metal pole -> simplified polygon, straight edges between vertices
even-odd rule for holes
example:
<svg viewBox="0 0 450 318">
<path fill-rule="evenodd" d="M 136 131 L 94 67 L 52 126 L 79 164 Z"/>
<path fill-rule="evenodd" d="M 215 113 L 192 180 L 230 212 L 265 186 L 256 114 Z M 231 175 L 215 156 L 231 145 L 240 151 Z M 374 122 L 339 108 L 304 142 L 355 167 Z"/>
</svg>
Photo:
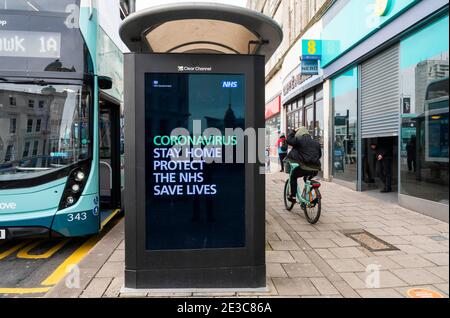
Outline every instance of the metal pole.
<svg viewBox="0 0 450 318">
<path fill-rule="evenodd" d="M 135 12 L 136 10 L 136 0 L 128 0 L 129 10 L 129 12 L 130 14 Z"/>
</svg>

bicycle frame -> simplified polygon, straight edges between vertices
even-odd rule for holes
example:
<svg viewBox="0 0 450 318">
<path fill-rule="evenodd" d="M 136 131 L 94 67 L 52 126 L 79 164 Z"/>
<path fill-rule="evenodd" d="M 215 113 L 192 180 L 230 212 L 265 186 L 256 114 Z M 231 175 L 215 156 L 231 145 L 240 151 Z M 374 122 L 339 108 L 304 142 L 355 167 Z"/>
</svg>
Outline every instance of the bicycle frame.
<svg viewBox="0 0 450 318">
<path fill-rule="evenodd" d="M 304 204 L 309 207 L 311 206 L 314 201 L 318 198 L 320 198 L 320 191 L 317 187 L 316 191 L 312 191 L 314 188 L 311 182 L 312 181 L 304 177 L 305 183 L 303 190 L 305 191 L 300 191 L 300 187 L 297 187 L 297 192 L 296 196 L 298 201 L 300 204 Z M 293 171 L 301 165 L 295 163 L 291 163 L 291 170 L 289 174 L 289 185 L 291 181 L 291 180 L 293 176 Z M 309 200 L 305 198 L 302 197 L 303 192 L 307 194 L 310 196 Z M 316 197 L 311 197 L 311 196 L 315 196 Z"/>
</svg>

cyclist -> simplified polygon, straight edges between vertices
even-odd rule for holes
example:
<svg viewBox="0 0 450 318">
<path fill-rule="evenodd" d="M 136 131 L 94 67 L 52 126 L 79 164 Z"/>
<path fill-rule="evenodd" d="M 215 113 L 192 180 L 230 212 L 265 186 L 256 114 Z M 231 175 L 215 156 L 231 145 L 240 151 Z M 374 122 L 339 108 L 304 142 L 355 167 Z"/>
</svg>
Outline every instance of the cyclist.
<svg viewBox="0 0 450 318">
<path fill-rule="evenodd" d="M 287 142 L 292 148 L 287 157 L 287 161 L 299 164 L 299 166 L 292 172 L 290 188 L 291 190 L 291 196 L 288 201 L 296 202 L 297 186 L 298 188 L 297 179 L 301 177 L 307 178 L 308 177 L 312 178 L 316 176 L 321 169 L 321 164 L 320 160 L 322 156 L 321 146 L 318 141 L 313 139 L 308 130 L 304 127 L 300 127 L 295 131 L 290 132 L 287 138 Z"/>
</svg>

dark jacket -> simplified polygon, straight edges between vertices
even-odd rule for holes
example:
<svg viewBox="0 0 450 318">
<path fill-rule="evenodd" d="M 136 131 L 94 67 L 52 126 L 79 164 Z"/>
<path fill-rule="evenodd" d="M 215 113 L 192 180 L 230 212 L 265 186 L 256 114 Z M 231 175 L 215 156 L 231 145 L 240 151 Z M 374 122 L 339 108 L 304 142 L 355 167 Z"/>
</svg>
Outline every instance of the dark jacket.
<svg viewBox="0 0 450 318">
<path fill-rule="evenodd" d="M 382 158 L 393 158 L 393 145 L 391 141 L 389 140 L 385 140 L 385 141 L 377 143 L 376 142 L 377 148 L 375 149 L 375 153 L 377 157 L 380 155 L 384 157 Z"/>
<path fill-rule="evenodd" d="M 296 133 L 293 131 L 289 133 L 287 139 L 287 143 L 294 148 L 288 154 L 287 159 L 300 164 L 301 168 L 307 170 L 314 170 L 321 171 L 321 164 L 320 160 L 322 156 L 322 153 L 320 143 L 309 135 L 304 135 L 299 138 L 296 137 Z"/>
</svg>

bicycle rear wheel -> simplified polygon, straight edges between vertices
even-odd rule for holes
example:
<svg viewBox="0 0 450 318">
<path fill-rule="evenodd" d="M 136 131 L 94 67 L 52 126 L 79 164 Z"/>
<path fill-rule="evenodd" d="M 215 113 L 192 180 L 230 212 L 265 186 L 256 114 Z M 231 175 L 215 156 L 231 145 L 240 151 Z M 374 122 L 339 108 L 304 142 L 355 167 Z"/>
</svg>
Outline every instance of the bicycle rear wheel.
<svg viewBox="0 0 450 318">
<path fill-rule="evenodd" d="M 319 221 L 321 214 L 321 200 L 320 198 L 316 193 L 317 197 L 315 204 L 309 206 L 307 205 L 302 205 L 304 212 L 306 218 L 310 224 L 315 224 Z M 306 197 L 305 194 L 306 190 L 304 190 L 303 195 L 304 199 Z"/>
<path fill-rule="evenodd" d="M 286 210 L 291 211 L 296 203 L 289 201 L 290 193 L 290 182 L 289 178 L 286 182 L 284 190 L 284 202 Z"/>
</svg>

